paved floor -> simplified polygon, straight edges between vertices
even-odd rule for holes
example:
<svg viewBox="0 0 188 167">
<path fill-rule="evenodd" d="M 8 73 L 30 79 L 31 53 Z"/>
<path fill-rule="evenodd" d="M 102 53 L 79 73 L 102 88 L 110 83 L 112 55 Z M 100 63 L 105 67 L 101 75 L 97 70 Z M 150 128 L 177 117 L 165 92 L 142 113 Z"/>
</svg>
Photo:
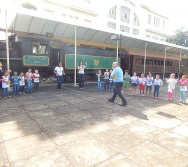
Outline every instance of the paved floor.
<svg viewBox="0 0 188 167">
<path fill-rule="evenodd" d="M 188 167 L 188 105 L 178 104 L 178 90 L 175 98 L 172 102 L 166 100 L 166 86 L 161 87 L 160 98 L 154 100 L 148 97 L 126 95 L 128 106 L 126 107 L 119 106 L 120 99 L 116 99 L 115 103 L 107 102 L 106 98 L 111 97 L 110 92 L 101 91 L 97 91 L 95 84 L 86 84 L 85 91 L 68 85 L 63 86 L 63 91 L 57 92 L 54 85 L 41 87 L 40 92 L 23 95 L 18 95 L 8 99 L 0 99 L 0 166 L 21 167 L 156 167 Z"/>
</svg>

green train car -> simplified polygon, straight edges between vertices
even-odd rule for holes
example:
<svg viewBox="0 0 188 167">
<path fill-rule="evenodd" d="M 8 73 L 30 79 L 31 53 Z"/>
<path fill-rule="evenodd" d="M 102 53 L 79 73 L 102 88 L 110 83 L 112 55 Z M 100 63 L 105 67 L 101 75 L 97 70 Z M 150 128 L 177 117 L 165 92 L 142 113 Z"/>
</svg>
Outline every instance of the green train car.
<svg viewBox="0 0 188 167">
<path fill-rule="evenodd" d="M 55 67 L 61 61 L 65 70 L 66 75 L 65 77 L 67 82 L 72 82 L 74 77 L 74 65 L 75 67 L 74 59 L 74 55 L 75 47 L 72 45 L 68 45 L 60 40 L 52 38 L 38 36 L 28 35 L 9 36 L 9 41 L 10 69 L 13 71 L 18 71 L 18 72 L 22 71 L 26 72 L 28 68 L 38 69 L 40 74 L 45 77 L 54 75 L 53 71 Z M 89 80 L 96 79 L 96 73 L 99 69 L 104 70 L 107 68 L 110 69 L 112 68 L 112 64 L 116 59 L 116 49 L 108 49 L 94 48 L 86 46 L 77 46 L 77 62 L 76 64 L 77 68 L 80 60 L 87 64 L 87 69 L 85 70 L 86 76 Z M 0 60 L 3 64 L 3 66 L 6 70 L 7 61 L 6 54 L 6 45 L 4 40 L 0 44 Z"/>
</svg>

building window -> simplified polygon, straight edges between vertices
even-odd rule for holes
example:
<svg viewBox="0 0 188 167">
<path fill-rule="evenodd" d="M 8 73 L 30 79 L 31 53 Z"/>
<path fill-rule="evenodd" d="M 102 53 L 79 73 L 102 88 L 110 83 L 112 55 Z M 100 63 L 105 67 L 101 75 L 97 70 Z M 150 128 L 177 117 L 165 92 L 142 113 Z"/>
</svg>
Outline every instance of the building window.
<svg viewBox="0 0 188 167">
<path fill-rule="evenodd" d="M 62 16 L 64 17 L 68 16 L 66 14 L 62 13 Z"/>
<path fill-rule="evenodd" d="M 158 18 L 157 23 L 157 27 L 160 27 L 160 18 Z"/>
<path fill-rule="evenodd" d="M 159 27 L 160 25 L 160 18 L 154 17 L 154 24 L 152 24 L 156 27 Z"/>
<path fill-rule="evenodd" d="M 87 23 L 91 23 L 91 20 L 85 19 L 84 21 Z"/>
<path fill-rule="evenodd" d="M 156 26 L 156 19 L 158 18 L 154 17 L 154 20 L 153 25 Z"/>
<path fill-rule="evenodd" d="M 74 17 L 71 15 L 68 16 L 70 20 L 71 19 Z"/>
<path fill-rule="evenodd" d="M 115 14 L 115 12 L 113 8 L 111 8 L 109 13 L 111 14 Z"/>
<path fill-rule="evenodd" d="M 116 19 L 116 6 L 112 7 L 109 11 L 108 16 L 110 18 Z"/>
<path fill-rule="evenodd" d="M 162 29 L 165 29 L 165 20 L 163 20 L 162 23 Z"/>
<path fill-rule="evenodd" d="M 85 3 L 90 4 L 91 4 L 91 0 L 85 0 Z"/>
<path fill-rule="evenodd" d="M 115 29 L 116 29 L 116 23 L 110 22 L 108 22 L 108 28 Z"/>
<path fill-rule="evenodd" d="M 136 14 L 134 14 L 134 16 L 133 25 L 138 26 L 139 26 L 138 16 L 137 18 Z"/>
<path fill-rule="evenodd" d="M 129 9 L 125 7 L 121 7 L 120 18 L 120 20 L 124 22 L 129 23 L 130 14 L 130 10 Z"/>
<path fill-rule="evenodd" d="M 21 4 L 23 8 L 34 10 L 37 10 L 36 6 L 30 3 L 26 2 Z"/>
<path fill-rule="evenodd" d="M 148 14 L 148 24 L 151 24 L 151 16 L 152 18 L 151 14 Z"/>
<path fill-rule="evenodd" d="M 44 9 L 45 13 L 50 14 L 54 14 L 54 11 L 48 10 L 49 9 Z"/>
<path fill-rule="evenodd" d="M 135 29 L 133 29 L 133 34 L 138 35 L 139 35 L 139 30 Z"/>
<path fill-rule="evenodd" d="M 121 25 L 120 26 L 120 31 L 127 32 L 129 33 L 129 27 Z"/>
</svg>

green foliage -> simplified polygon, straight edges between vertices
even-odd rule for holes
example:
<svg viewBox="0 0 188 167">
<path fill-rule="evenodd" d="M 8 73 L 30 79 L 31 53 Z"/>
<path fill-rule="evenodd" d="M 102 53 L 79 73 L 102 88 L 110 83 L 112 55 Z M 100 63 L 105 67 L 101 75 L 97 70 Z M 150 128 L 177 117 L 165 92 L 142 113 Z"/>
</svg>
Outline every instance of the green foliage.
<svg viewBox="0 0 188 167">
<path fill-rule="evenodd" d="M 33 5 L 29 3 L 22 3 L 22 7 L 25 8 L 35 10 L 37 10 L 36 6 Z"/>
<path fill-rule="evenodd" d="M 168 42 L 179 45 L 183 46 L 188 47 L 188 31 L 183 31 L 181 28 L 180 30 L 177 30 L 175 31 L 175 35 L 173 35 L 169 37 L 168 36 L 167 42 Z"/>
</svg>

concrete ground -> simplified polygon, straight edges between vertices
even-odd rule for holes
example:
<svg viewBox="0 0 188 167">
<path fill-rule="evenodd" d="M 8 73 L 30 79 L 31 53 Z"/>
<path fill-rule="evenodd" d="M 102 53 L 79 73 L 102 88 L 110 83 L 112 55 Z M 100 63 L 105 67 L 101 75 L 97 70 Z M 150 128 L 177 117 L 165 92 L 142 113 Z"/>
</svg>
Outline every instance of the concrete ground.
<svg viewBox="0 0 188 167">
<path fill-rule="evenodd" d="M 119 106 L 120 99 L 117 97 L 115 103 L 111 103 L 105 100 L 111 96 L 111 92 L 107 91 L 97 91 L 96 84 L 86 84 L 85 90 L 80 90 L 76 87 L 69 85 L 63 85 L 63 91 L 56 91 L 56 85 L 40 86 L 40 92 L 22 95 L 17 95 L 7 99 L 0 99 L 0 167 L 8 166 L 13 167 L 188 167 L 188 105 L 178 103 L 178 86 L 177 86 L 174 101 L 166 101 L 167 91 L 167 87 L 165 84 L 160 91 L 160 98 L 154 100 L 149 97 L 145 97 L 125 95 L 128 102 L 128 106 Z"/>
</svg>

